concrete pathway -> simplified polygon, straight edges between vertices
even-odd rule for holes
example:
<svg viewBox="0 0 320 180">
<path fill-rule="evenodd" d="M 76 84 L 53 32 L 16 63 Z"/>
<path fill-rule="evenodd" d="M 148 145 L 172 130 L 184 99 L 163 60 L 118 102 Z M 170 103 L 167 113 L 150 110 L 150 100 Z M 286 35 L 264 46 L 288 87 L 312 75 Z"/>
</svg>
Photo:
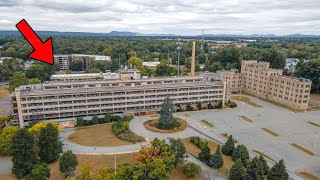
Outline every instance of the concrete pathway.
<svg viewBox="0 0 320 180">
<path fill-rule="evenodd" d="M 12 162 L 10 157 L 1 157 L 0 160 L 0 174 L 6 174 L 11 173 L 12 166 Z"/>
</svg>

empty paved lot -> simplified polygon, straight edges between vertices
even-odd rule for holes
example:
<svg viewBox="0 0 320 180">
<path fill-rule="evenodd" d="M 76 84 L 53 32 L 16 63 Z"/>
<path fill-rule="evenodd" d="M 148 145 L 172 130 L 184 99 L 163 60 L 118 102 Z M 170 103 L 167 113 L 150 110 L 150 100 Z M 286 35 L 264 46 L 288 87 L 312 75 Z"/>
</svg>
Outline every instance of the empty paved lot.
<svg viewBox="0 0 320 180">
<path fill-rule="evenodd" d="M 255 102 L 263 106 L 263 108 L 256 108 L 249 105 L 237 102 L 239 107 L 234 109 L 228 109 L 208 111 L 179 113 L 178 116 L 182 116 L 190 122 L 196 125 L 212 137 L 216 137 L 225 132 L 232 135 L 238 140 L 240 144 L 244 144 L 251 150 L 258 150 L 263 152 L 277 161 L 283 158 L 289 170 L 293 172 L 304 171 L 308 171 L 320 177 L 320 138 L 315 148 L 314 145 L 318 128 L 307 123 L 307 121 L 312 121 L 320 124 L 320 111 L 314 111 L 303 113 L 296 113 L 269 103 L 250 97 Z M 292 142 L 298 144 L 312 151 L 316 156 L 309 155 L 291 146 Z M 212 129 L 205 129 L 197 120 L 205 119 L 211 122 L 216 126 Z M 279 136 L 275 137 L 261 130 L 261 128 L 267 128 L 279 134 Z M 255 121 L 252 123 L 239 119 L 239 114 L 242 114 Z M 183 115 L 187 113 L 191 115 L 188 118 Z"/>
</svg>

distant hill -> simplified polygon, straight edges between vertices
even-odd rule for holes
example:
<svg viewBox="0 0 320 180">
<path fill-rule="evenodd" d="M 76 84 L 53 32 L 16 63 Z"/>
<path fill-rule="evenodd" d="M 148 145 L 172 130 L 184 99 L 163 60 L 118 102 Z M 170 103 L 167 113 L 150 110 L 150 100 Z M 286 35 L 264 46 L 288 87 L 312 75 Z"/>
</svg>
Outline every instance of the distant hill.
<svg viewBox="0 0 320 180">
<path fill-rule="evenodd" d="M 70 32 L 48 31 L 36 31 L 38 35 L 53 36 L 87 36 L 108 37 L 136 37 L 140 36 L 151 37 L 155 36 L 162 37 L 176 37 L 179 35 L 171 34 L 146 34 L 134 32 L 120 31 L 112 31 L 108 33 L 103 33 L 81 32 Z M 266 37 L 273 38 L 281 37 L 288 38 L 320 38 L 320 35 L 314 35 L 294 34 L 288 35 L 278 36 L 274 34 L 253 34 L 249 35 L 233 34 L 204 34 L 204 37 L 224 37 L 229 38 L 227 37 L 233 38 L 231 37 L 250 38 Z M 17 31 L 11 30 L 0 30 L 0 35 L 21 35 L 21 33 Z M 194 36 L 182 36 L 185 37 L 201 37 L 201 35 L 196 35 Z"/>
</svg>

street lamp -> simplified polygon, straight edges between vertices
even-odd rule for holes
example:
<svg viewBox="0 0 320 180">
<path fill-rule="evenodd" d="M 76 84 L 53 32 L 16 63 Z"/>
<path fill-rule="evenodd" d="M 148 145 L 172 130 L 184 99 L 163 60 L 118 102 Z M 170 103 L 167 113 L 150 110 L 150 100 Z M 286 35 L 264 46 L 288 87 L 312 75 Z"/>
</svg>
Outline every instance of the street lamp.
<svg viewBox="0 0 320 180">
<path fill-rule="evenodd" d="M 180 55 L 181 47 L 182 41 L 181 43 L 180 35 L 176 43 L 177 45 L 178 57 L 178 61 L 177 66 L 178 64 L 178 71 L 177 69 L 178 75 L 179 77 L 180 73 L 179 71 L 181 70 L 179 70 L 180 68 Z"/>
<path fill-rule="evenodd" d="M 240 99 L 241 101 L 242 94 L 241 93 L 243 86 L 241 86 L 240 89 Z"/>
</svg>

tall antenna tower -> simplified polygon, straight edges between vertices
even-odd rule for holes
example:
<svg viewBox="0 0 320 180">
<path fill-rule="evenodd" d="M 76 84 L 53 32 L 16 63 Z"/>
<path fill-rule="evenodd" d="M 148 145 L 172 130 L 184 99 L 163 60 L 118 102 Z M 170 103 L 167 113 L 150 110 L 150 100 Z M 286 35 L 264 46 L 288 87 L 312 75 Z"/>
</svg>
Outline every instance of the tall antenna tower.
<svg viewBox="0 0 320 180">
<path fill-rule="evenodd" d="M 204 47 L 204 29 L 202 29 L 202 33 L 201 42 L 201 49 L 205 48 Z"/>
</svg>

